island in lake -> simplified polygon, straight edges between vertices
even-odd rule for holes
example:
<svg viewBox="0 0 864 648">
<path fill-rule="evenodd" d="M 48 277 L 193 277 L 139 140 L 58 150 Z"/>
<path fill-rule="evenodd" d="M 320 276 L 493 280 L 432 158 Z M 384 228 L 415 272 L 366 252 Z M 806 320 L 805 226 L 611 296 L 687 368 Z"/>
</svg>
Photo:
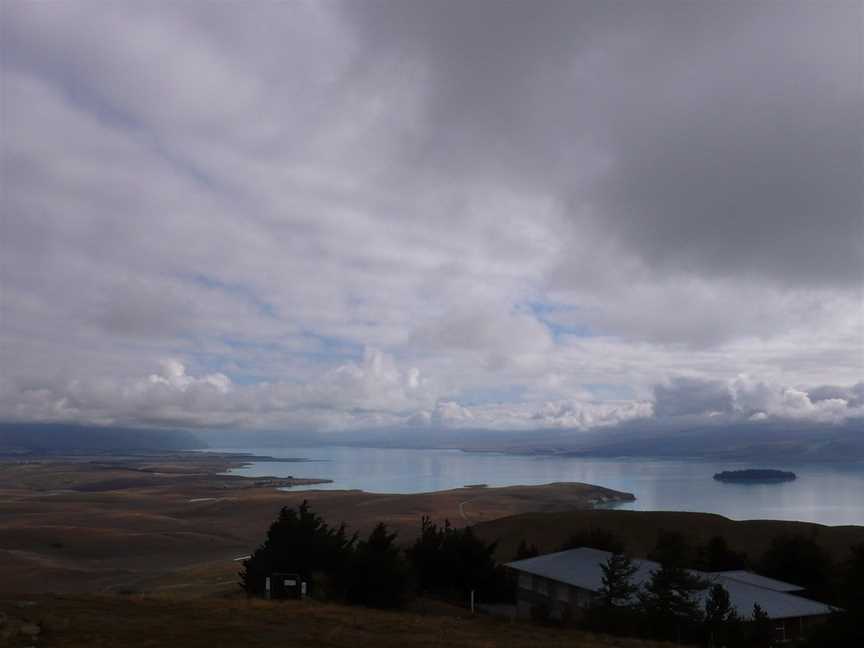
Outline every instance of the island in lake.
<svg viewBox="0 0 864 648">
<path fill-rule="evenodd" d="M 746 470 L 723 471 L 714 475 L 713 479 L 724 482 L 751 483 L 770 483 L 788 481 L 792 481 L 796 479 L 796 474 L 792 472 L 769 469 L 744 469 Z"/>
</svg>

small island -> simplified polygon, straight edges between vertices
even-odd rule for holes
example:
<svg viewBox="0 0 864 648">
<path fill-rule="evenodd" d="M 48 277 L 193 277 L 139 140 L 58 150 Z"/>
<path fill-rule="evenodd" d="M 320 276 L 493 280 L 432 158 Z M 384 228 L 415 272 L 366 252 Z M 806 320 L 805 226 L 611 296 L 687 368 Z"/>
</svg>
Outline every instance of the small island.
<svg viewBox="0 0 864 648">
<path fill-rule="evenodd" d="M 792 472 L 769 469 L 747 469 L 743 470 L 725 471 L 716 474 L 712 477 L 716 480 L 723 482 L 746 483 L 772 483 L 788 481 L 792 481 L 797 478 L 796 474 Z"/>
</svg>

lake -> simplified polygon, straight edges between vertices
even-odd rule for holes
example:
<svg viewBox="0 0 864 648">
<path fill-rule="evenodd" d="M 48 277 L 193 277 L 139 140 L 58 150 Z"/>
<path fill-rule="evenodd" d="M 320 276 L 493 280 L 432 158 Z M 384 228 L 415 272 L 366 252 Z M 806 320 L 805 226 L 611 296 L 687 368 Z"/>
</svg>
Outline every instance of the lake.
<svg viewBox="0 0 864 648">
<path fill-rule="evenodd" d="M 419 449 L 390 449 L 324 446 L 320 447 L 225 449 L 219 452 L 244 452 L 275 457 L 298 457 L 310 461 L 285 463 L 261 461 L 229 471 L 233 474 L 249 476 L 332 478 L 333 484 L 315 485 L 315 489 L 357 489 L 379 493 L 414 493 L 449 489 L 481 483 L 491 486 L 532 485 L 554 482 L 584 482 L 633 493 L 637 501 L 615 506 L 621 509 L 695 511 L 717 513 L 733 519 L 773 519 L 810 521 L 829 525 L 864 524 L 864 464 L 835 465 L 751 464 L 694 460 L 608 459 L 514 455 L 494 453 L 468 453 L 457 450 Z M 719 483 L 711 478 L 717 472 L 748 467 L 778 468 L 795 471 L 799 479 L 791 482 L 764 484 Z"/>
</svg>

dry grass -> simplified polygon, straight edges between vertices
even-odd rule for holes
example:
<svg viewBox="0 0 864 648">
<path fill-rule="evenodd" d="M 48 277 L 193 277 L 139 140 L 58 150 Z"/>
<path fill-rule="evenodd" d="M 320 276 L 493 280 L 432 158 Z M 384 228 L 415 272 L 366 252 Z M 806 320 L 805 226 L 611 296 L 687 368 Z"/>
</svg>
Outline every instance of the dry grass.
<svg viewBox="0 0 864 648">
<path fill-rule="evenodd" d="M 282 490 L 248 487 L 250 481 L 213 474 L 227 466 L 225 461 L 194 454 L 177 463 L 137 459 L 87 462 L 83 460 L 0 464 L 0 573 L 0 591 L 33 592 L 83 592 L 128 590 L 151 591 L 163 586 L 200 592 L 210 586 L 198 580 L 178 580 L 173 574 L 199 565 L 221 562 L 219 582 L 229 570 L 237 571 L 230 559 L 249 553 L 262 542 L 267 528 L 282 506 L 294 506 L 306 499 L 331 522 L 345 521 L 351 529 L 365 533 L 380 519 L 401 533 L 399 538 L 408 543 L 417 532 L 422 514 L 442 521 L 447 516 L 456 526 L 527 511 L 555 511 L 589 507 L 593 499 L 612 496 L 615 492 L 584 484 L 558 484 L 545 486 L 455 490 L 411 495 L 389 495 L 349 491 Z"/>
<path fill-rule="evenodd" d="M 460 646 L 477 648 L 535 646 L 582 648 L 606 646 L 635 647 L 659 646 L 663 644 L 593 635 L 573 630 L 469 617 L 461 613 L 446 616 L 388 612 L 309 602 L 274 603 L 259 601 L 208 599 L 182 600 L 166 597 L 103 597 L 64 596 L 33 598 L 34 605 L 22 608 L 11 601 L 0 601 L 0 612 L 7 614 L 7 641 L 10 646 L 23 646 L 35 642 L 16 631 L 21 624 L 36 624 L 40 629 L 38 646 L 63 648 L 148 648 L 166 646 L 213 648 L 228 647 L 316 646 L 338 648 L 415 646 L 419 647 Z"/>
<path fill-rule="evenodd" d="M 630 553 L 636 556 L 643 556 L 655 546 L 660 530 L 681 532 L 694 545 L 705 544 L 713 535 L 725 537 L 730 546 L 736 550 L 745 552 L 752 558 L 760 558 L 774 537 L 783 534 L 799 534 L 811 538 L 823 547 L 834 560 L 844 560 L 852 545 L 864 542 L 864 526 L 826 526 L 814 523 L 770 520 L 734 521 L 716 514 L 685 512 L 600 510 L 574 511 L 561 512 L 527 513 L 478 524 L 475 529 L 482 538 L 499 540 L 498 559 L 510 560 L 522 540 L 535 545 L 543 552 L 554 551 L 573 534 L 591 529 L 601 529 L 613 532 L 624 540 Z"/>
</svg>

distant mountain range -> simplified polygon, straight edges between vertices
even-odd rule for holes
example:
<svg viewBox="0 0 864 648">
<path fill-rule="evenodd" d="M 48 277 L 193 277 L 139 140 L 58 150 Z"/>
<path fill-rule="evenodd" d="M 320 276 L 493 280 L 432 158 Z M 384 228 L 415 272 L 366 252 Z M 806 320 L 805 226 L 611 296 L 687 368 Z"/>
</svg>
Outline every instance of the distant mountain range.
<svg viewBox="0 0 864 648">
<path fill-rule="evenodd" d="M 549 454 L 592 457 L 701 458 L 724 461 L 780 463 L 864 462 L 864 420 L 852 420 L 842 424 L 810 424 L 798 422 L 749 422 L 689 420 L 683 417 L 675 422 L 646 421 L 587 431 L 567 429 L 556 430 L 512 431 L 449 428 L 418 430 L 369 429 L 329 433 L 325 437 L 310 431 L 280 431 L 204 430 L 198 431 L 141 429 L 60 424 L 0 423 L 0 454 L 21 453 L 70 453 L 197 449 L 207 447 L 248 449 L 287 446 L 314 446 L 323 444 L 403 448 L 453 448 L 477 452 L 503 452 L 517 454 Z"/>
<path fill-rule="evenodd" d="M 186 450 L 204 448 L 208 445 L 192 432 L 180 430 L 160 430 L 76 425 L 68 424 L 0 423 L 0 454 L 70 454 L 159 450 Z"/>
<path fill-rule="evenodd" d="M 864 424 L 860 421 L 851 421 L 844 424 L 817 426 L 799 423 L 764 422 L 684 426 L 678 429 L 655 428 L 649 425 L 612 429 L 601 435 L 592 435 L 566 450 L 565 454 L 600 457 L 622 456 L 635 457 L 667 457 L 672 458 L 697 457 L 724 460 L 787 462 L 864 462 Z"/>
</svg>

